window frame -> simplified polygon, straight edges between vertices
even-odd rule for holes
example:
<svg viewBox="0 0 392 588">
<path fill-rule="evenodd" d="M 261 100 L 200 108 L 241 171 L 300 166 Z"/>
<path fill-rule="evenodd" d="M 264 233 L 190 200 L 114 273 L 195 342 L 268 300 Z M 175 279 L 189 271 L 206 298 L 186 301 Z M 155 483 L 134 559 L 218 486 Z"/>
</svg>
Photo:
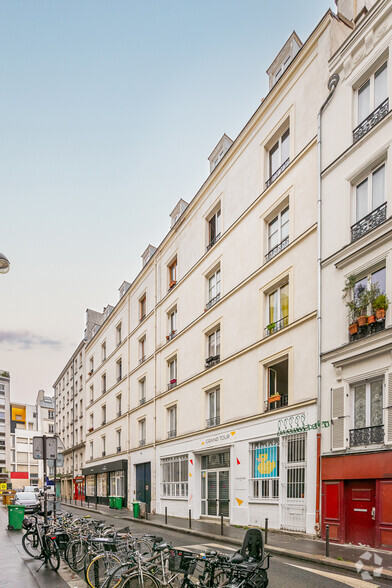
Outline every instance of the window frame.
<svg viewBox="0 0 392 588">
<path fill-rule="evenodd" d="M 177 281 L 177 255 L 173 260 L 168 266 L 169 287 L 169 289 L 173 288 L 176 285 Z"/>
<path fill-rule="evenodd" d="M 146 316 L 146 294 L 142 294 L 144 295 L 139 299 L 139 318 L 140 322 L 144 320 Z"/>
<path fill-rule="evenodd" d="M 219 264 L 215 269 L 206 276 L 207 286 L 207 299 L 206 308 L 207 310 L 217 303 L 221 297 L 221 268 Z M 214 278 L 215 282 L 211 283 Z M 215 292 L 215 296 L 211 295 Z"/>
<path fill-rule="evenodd" d="M 388 69 L 388 59 L 385 59 L 382 64 L 375 69 L 361 84 L 356 90 L 356 117 L 357 125 L 361 125 L 370 115 L 382 105 L 385 100 L 389 98 Z M 375 94 L 376 86 L 376 76 L 386 69 L 386 85 L 387 95 L 376 105 L 376 98 Z M 367 85 L 369 86 L 369 94 L 367 114 L 360 120 L 360 95 Z"/>
<path fill-rule="evenodd" d="M 160 463 L 161 480 L 160 489 L 161 498 L 181 498 L 186 499 L 188 495 L 189 463 L 189 454 L 184 454 L 165 458 L 161 458 Z M 177 477 L 176 469 L 178 469 L 178 480 L 174 479 Z M 177 468 L 175 466 L 175 464 L 179 464 Z"/>
<path fill-rule="evenodd" d="M 375 166 L 359 181 L 354 184 L 353 189 L 353 196 L 352 200 L 353 204 L 352 209 L 352 220 L 353 218 L 352 226 L 360 222 L 365 218 L 387 202 L 386 187 L 386 161 L 382 161 Z M 373 208 L 373 199 L 374 175 L 382 169 L 384 169 L 383 176 L 383 201 L 377 206 Z M 358 188 L 364 184 L 367 181 L 367 199 L 366 214 L 360 218 L 357 218 L 358 214 Z"/>
<path fill-rule="evenodd" d="M 280 487 L 280 473 L 281 459 L 280 454 L 281 450 L 279 438 L 273 438 L 256 441 L 249 443 L 250 462 L 249 483 L 249 492 L 250 500 L 256 502 L 279 503 Z M 257 451 L 261 451 L 265 448 L 273 453 L 276 447 L 277 460 L 276 475 L 274 476 L 263 477 L 263 474 L 259 476 L 255 476 L 255 468 L 257 455 Z"/>
<path fill-rule="evenodd" d="M 177 404 L 176 404 L 169 406 L 167 409 L 167 434 L 168 438 L 175 437 L 177 434 Z"/>
</svg>

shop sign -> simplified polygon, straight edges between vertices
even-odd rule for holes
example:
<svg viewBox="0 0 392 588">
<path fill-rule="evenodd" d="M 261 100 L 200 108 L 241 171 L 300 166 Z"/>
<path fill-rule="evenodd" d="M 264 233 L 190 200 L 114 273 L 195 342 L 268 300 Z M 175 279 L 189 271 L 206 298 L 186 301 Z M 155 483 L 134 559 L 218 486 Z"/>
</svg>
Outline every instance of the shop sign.
<svg viewBox="0 0 392 588">
<path fill-rule="evenodd" d="M 236 432 L 234 431 L 233 431 L 229 433 L 225 433 L 213 436 L 208 438 L 200 444 L 203 446 L 209 446 L 214 445 L 225 442 L 234 437 Z"/>
<path fill-rule="evenodd" d="M 299 433 L 322 428 L 326 428 L 330 427 L 330 421 L 318 421 L 314 423 L 310 424 L 306 424 L 306 417 L 305 413 L 301 413 L 303 414 L 283 418 L 278 420 L 278 426 L 277 435 L 286 435 Z"/>
</svg>

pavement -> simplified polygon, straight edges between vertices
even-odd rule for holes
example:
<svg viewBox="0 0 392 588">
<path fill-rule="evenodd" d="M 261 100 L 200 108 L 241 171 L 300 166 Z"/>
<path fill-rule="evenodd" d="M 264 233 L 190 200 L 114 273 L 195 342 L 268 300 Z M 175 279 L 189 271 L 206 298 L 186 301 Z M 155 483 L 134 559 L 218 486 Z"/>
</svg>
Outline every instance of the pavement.
<svg viewBox="0 0 392 588">
<path fill-rule="evenodd" d="M 392 551 L 369 548 L 365 546 L 358 546 L 330 543 L 329 550 L 329 557 L 325 556 L 326 550 L 325 542 L 315 538 L 301 534 L 273 530 L 269 530 L 266 543 L 266 550 L 274 555 L 337 569 L 356 573 L 359 571 L 392 581 Z M 169 531 L 177 531 L 201 537 L 217 542 L 224 540 L 226 544 L 241 546 L 247 527 L 234 526 L 224 522 L 222 536 L 220 522 L 212 522 L 208 520 L 191 520 L 191 529 L 188 519 L 168 516 L 166 525 L 164 515 L 148 514 L 148 519 L 135 519 L 129 510 L 125 509 L 118 511 L 102 505 L 98 505 L 98 510 L 93 507 L 79 506 L 79 502 L 76 508 L 93 516 L 97 513 L 115 518 L 124 520 L 124 525 L 129 521 Z M 65 509 L 70 504 L 62 503 Z"/>
</svg>

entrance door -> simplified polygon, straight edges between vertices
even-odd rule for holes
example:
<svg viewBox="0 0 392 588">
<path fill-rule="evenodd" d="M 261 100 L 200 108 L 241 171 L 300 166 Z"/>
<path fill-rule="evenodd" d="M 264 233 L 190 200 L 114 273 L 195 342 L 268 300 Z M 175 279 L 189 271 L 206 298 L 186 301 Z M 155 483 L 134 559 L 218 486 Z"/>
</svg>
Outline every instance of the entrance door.
<svg viewBox="0 0 392 588">
<path fill-rule="evenodd" d="M 229 470 L 202 471 L 202 513 L 211 516 L 219 516 L 222 514 L 227 518 L 229 515 Z"/>
<path fill-rule="evenodd" d="M 356 480 L 347 482 L 346 489 L 346 542 L 349 543 L 366 545 L 371 546 L 375 545 L 375 480 Z"/>
<path fill-rule="evenodd" d="M 151 493 L 151 465 L 149 461 L 145 463 L 139 464 L 136 465 L 136 500 L 146 503 L 148 511 L 150 511 Z"/>
</svg>

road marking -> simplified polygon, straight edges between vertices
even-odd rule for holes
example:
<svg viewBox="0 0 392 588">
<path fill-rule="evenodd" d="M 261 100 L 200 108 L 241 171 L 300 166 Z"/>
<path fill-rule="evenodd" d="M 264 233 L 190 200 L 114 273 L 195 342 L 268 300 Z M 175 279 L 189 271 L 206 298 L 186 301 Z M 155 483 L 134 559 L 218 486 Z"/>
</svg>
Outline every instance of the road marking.
<svg viewBox="0 0 392 588">
<path fill-rule="evenodd" d="M 194 544 L 190 545 L 176 546 L 175 549 L 191 550 L 198 551 L 202 551 L 202 552 L 206 550 L 206 548 L 211 548 L 223 550 L 233 551 L 237 551 L 237 549 L 232 547 L 229 547 L 225 545 L 217 543 L 208 543 L 204 544 Z"/>
<path fill-rule="evenodd" d="M 288 565 L 316 574 L 323 576 L 347 585 L 353 588 L 366 588 L 370 586 L 374 586 L 375 588 L 379 588 L 379 585 L 372 584 L 363 580 L 348 577 L 337 574 L 332 573 L 296 565 L 291 563 L 283 562 Z"/>
</svg>

